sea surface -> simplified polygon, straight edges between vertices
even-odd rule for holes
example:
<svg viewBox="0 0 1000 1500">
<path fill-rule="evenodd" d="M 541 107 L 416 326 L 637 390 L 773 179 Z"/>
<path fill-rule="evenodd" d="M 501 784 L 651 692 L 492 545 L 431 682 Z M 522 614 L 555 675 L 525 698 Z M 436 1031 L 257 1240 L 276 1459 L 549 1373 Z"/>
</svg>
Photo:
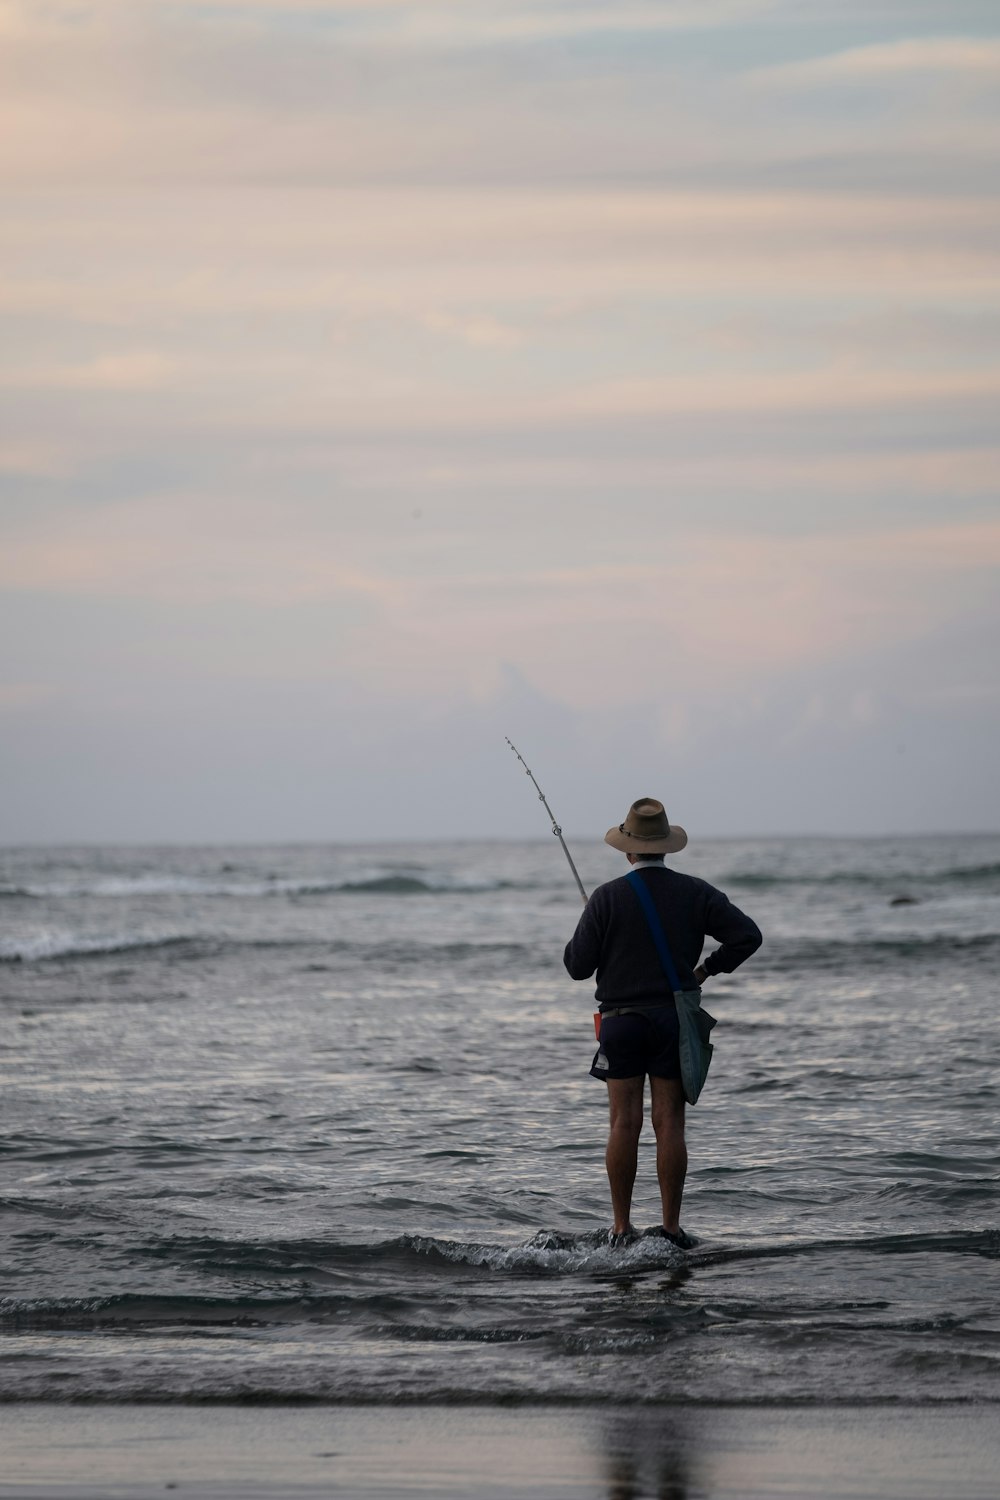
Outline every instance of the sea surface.
<svg viewBox="0 0 1000 1500">
<path fill-rule="evenodd" d="M 1000 1399 L 1000 836 L 868 840 L 814 839 L 698 842 L 670 863 L 718 884 L 763 927 L 765 945 L 738 973 L 707 985 L 704 1002 L 719 1020 L 710 1082 L 689 1118 L 690 1172 L 682 1221 L 700 1243 L 687 1255 L 654 1238 L 611 1248 L 605 1169 L 606 1089 L 592 1078 L 592 985 L 570 982 L 560 960 L 581 905 L 557 841 L 393 846 L 38 848 L 0 851 L 0 1399 L 42 1401 L 426 1403 L 997 1403 Z M 624 872 L 624 860 L 601 844 L 570 841 L 587 888 Z M 658 1221 L 652 1136 L 646 1128 L 633 1219 L 643 1228 Z"/>
</svg>

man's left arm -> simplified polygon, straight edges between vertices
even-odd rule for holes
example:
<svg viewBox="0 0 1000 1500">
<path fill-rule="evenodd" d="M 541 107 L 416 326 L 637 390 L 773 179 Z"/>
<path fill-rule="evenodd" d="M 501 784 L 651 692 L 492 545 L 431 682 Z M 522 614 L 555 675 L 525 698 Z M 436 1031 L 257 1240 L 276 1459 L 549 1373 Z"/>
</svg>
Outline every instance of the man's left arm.
<svg viewBox="0 0 1000 1500">
<path fill-rule="evenodd" d="M 720 973 L 731 973 L 757 950 L 763 941 L 761 932 L 756 923 L 729 900 L 723 892 L 710 888 L 704 923 L 707 934 L 721 943 L 720 947 L 699 964 L 694 975 L 700 986 L 708 978 Z"/>
</svg>

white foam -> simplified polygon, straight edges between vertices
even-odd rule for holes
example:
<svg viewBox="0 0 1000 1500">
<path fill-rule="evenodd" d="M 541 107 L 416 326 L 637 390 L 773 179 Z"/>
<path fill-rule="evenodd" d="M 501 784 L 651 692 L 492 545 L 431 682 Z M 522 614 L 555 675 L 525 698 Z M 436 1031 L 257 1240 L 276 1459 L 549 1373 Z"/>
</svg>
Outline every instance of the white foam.
<svg viewBox="0 0 1000 1500">
<path fill-rule="evenodd" d="M 220 896 L 264 896 L 286 889 L 308 888 L 304 882 L 259 881 L 255 882 L 221 882 L 201 877 L 178 876 L 166 874 L 151 874 L 142 876 L 101 878 L 85 882 L 59 881 L 26 886 L 27 893 L 36 897 L 81 897 L 126 898 L 167 895 Z"/>
<path fill-rule="evenodd" d="M 61 898 L 90 897 L 116 899 L 152 896 L 176 896 L 254 898 L 347 892 L 362 893 L 367 885 L 376 891 L 383 882 L 409 880 L 431 892 L 480 893 L 500 889 L 503 883 L 483 876 L 383 868 L 367 870 L 345 879 L 268 878 L 261 880 L 219 880 L 213 877 L 176 875 L 167 873 L 105 877 L 87 881 L 58 881 L 26 884 L 21 890 L 28 896 Z"/>
<path fill-rule="evenodd" d="M 178 933 L 159 934 L 147 932 L 128 932 L 108 934 L 84 934 L 52 929 L 0 940 L 0 962 L 33 962 L 62 957 L 122 952 L 162 945 L 183 940 L 186 935 Z"/>
<path fill-rule="evenodd" d="M 684 1264 L 684 1252 L 664 1239 L 657 1237 L 640 1238 L 628 1245 L 616 1246 L 592 1236 L 584 1236 L 579 1239 L 549 1234 L 543 1231 L 524 1244 L 509 1247 L 485 1244 L 468 1244 L 426 1237 L 414 1238 L 413 1247 L 418 1253 L 436 1253 L 453 1262 L 485 1267 L 502 1272 L 558 1275 L 586 1273 L 632 1272 Z"/>
</svg>

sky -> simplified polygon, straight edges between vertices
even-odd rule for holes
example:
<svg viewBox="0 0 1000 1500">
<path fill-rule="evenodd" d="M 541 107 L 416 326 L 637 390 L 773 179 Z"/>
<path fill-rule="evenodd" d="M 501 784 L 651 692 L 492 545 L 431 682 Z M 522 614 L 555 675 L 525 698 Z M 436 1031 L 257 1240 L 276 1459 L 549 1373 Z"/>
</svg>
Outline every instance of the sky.
<svg viewBox="0 0 1000 1500">
<path fill-rule="evenodd" d="M 545 835 L 548 821 L 503 740 L 509 734 L 531 765 L 568 834 L 599 837 L 640 796 L 657 796 L 694 837 L 1000 830 L 1000 715 L 1000 17 L 991 0 L 47 0 L 0 1 L 0 843 L 464 839 Z"/>
</svg>

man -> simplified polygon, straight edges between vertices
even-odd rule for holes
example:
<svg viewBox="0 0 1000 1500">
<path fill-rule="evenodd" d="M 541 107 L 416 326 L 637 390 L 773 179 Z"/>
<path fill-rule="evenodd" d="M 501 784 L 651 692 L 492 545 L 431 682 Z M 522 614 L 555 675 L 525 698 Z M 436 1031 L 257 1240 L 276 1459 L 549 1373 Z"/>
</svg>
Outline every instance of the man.
<svg viewBox="0 0 1000 1500">
<path fill-rule="evenodd" d="M 601 1013 L 599 1047 L 590 1074 L 607 1082 L 611 1117 L 606 1159 L 613 1211 L 612 1243 L 623 1243 L 636 1236 L 629 1217 L 642 1127 L 645 1075 L 649 1075 L 664 1237 L 685 1250 L 695 1242 L 680 1228 L 679 1215 L 687 1166 L 677 1013 L 643 903 L 627 876 L 601 885 L 590 898 L 563 958 L 571 978 L 582 981 L 597 973 L 596 999 Z M 759 947 L 763 938 L 756 924 L 706 881 L 666 868 L 663 855 L 680 851 L 688 844 L 686 831 L 670 823 L 660 801 L 643 797 L 633 804 L 624 822 L 608 831 L 604 842 L 625 853 L 649 893 L 669 948 L 680 990 L 695 989 L 718 973 L 731 973 Z M 706 934 L 722 945 L 701 961 Z"/>
</svg>

